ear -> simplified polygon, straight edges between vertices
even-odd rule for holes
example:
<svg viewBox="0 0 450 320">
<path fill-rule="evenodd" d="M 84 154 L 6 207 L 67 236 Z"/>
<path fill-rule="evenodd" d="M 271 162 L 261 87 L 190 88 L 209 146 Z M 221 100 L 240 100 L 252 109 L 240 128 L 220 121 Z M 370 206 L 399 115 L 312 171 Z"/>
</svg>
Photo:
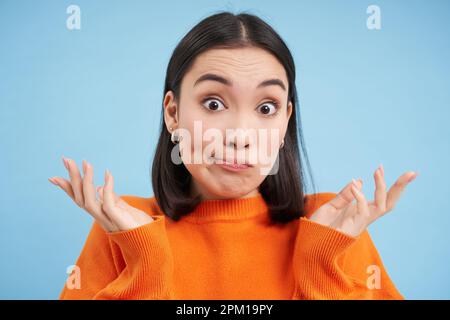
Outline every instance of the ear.
<svg viewBox="0 0 450 320">
<path fill-rule="evenodd" d="M 285 123 L 284 133 L 286 133 L 288 126 L 290 118 L 293 112 L 293 105 L 291 101 L 288 101 L 287 108 L 287 121 Z"/>
<path fill-rule="evenodd" d="M 174 95 L 172 91 L 168 91 L 165 96 L 164 99 L 164 118 L 167 129 L 170 132 L 169 128 L 171 127 L 174 131 L 178 126 L 178 107 Z"/>
<path fill-rule="evenodd" d="M 293 106 L 291 101 L 289 101 L 287 107 L 287 116 L 289 122 L 289 120 L 293 110 Z"/>
</svg>

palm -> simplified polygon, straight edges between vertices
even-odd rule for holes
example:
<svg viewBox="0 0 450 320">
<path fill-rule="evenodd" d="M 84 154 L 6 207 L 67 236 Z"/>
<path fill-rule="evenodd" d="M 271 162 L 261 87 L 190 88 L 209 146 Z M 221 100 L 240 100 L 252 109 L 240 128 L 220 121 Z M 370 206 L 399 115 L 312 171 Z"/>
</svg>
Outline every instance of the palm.
<svg viewBox="0 0 450 320">
<path fill-rule="evenodd" d="M 99 195 L 99 199 L 97 199 L 93 182 L 93 167 L 88 163 L 83 160 L 83 167 L 84 177 L 82 177 L 74 160 L 63 158 L 65 167 L 69 171 L 70 181 L 60 177 L 54 177 L 49 179 L 50 181 L 64 190 L 80 208 L 82 208 L 95 218 L 104 230 L 108 232 L 122 231 L 132 229 L 148 223 L 152 222 L 153 218 L 144 212 L 130 205 L 125 201 L 114 193 L 114 178 L 109 172 L 105 172 L 105 183 L 104 187 L 98 187 L 97 191 Z"/>
<path fill-rule="evenodd" d="M 362 180 L 354 181 L 346 185 L 337 196 L 317 209 L 310 218 L 309 220 L 325 225 L 352 236 L 357 236 L 362 233 L 367 226 L 377 219 L 393 209 L 400 196 L 407 184 L 413 180 L 418 174 L 414 172 L 408 172 L 399 177 L 392 187 L 387 192 L 384 177 L 384 171 L 381 165 L 374 173 L 375 184 L 376 186 L 374 201 L 367 201 L 362 191 Z M 356 204 L 352 201 L 356 199 Z"/>
<path fill-rule="evenodd" d="M 135 228 L 147 223 L 151 220 L 148 214 L 134 207 L 129 205 L 128 203 L 118 196 L 114 194 L 115 206 L 111 210 L 116 211 L 113 213 L 109 213 L 110 216 L 112 214 L 119 218 L 120 222 L 115 222 L 116 226 L 120 229 L 124 228 L 125 230 Z M 103 204 L 103 188 L 99 186 L 98 190 L 100 198 L 99 200 L 100 204 Z"/>
</svg>

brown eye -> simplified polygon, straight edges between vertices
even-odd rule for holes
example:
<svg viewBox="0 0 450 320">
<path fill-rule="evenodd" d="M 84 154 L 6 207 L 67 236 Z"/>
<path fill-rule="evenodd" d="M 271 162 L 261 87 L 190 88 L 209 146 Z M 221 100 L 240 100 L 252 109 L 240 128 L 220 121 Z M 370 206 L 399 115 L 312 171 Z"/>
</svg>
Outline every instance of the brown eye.
<svg viewBox="0 0 450 320">
<path fill-rule="evenodd" d="M 203 101 L 203 106 L 209 110 L 212 111 L 219 111 L 225 109 L 224 105 L 223 104 L 220 100 L 212 98 L 211 98 Z"/>
<path fill-rule="evenodd" d="M 264 103 L 258 107 L 260 113 L 270 116 L 275 114 L 278 108 L 278 106 L 276 102 L 266 102 Z"/>
</svg>

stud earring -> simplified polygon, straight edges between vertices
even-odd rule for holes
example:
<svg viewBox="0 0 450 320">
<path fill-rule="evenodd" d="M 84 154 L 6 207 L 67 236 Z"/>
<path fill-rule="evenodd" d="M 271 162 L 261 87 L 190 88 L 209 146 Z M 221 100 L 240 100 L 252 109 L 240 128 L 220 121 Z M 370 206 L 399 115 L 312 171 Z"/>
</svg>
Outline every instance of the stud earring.
<svg viewBox="0 0 450 320">
<path fill-rule="evenodd" d="M 175 134 L 175 131 L 173 131 L 171 135 L 171 139 L 172 143 L 176 144 L 180 142 L 182 140 L 182 136 L 178 135 L 180 134 Z M 171 126 L 170 131 L 172 131 L 172 127 Z"/>
</svg>

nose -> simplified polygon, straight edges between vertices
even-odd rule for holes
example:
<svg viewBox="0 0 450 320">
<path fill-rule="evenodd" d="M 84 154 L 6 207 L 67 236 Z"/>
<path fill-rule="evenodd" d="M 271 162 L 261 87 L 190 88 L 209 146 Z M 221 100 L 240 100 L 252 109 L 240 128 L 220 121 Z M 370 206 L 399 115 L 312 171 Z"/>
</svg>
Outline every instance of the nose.
<svg viewBox="0 0 450 320">
<path fill-rule="evenodd" d="M 236 149 L 245 149 L 243 148 L 248 149 L 249 147 L 249 143 L 242 143 L 234 141 L 230 141 L 228 145 L 228 147 Z"/>
<path fill-rule="evenodd" d="M 236 113 L 233 116 L 232 123 L 231 121 L 225 130 L 225 139 L 224 144 L 226 148 L 232 148 L 236 150 L 242 150 L 250 149 L 257 139 L 256 135 L 258 133 L 254 126 L 251 116 L 252 115 L 248 113 L 247 108 L 238 108 Z"/>
<path fill-rule="evenodd" d="M 230 148 L 233 148 L 237 150 L 242 149 L 247 149 L 250 147 L 252 138 L 252 130 L 245 128 L 240 127 L 238 128 L 229 129 L 226 131 L 225 140 L 225 145 Z"/>
</svg>

